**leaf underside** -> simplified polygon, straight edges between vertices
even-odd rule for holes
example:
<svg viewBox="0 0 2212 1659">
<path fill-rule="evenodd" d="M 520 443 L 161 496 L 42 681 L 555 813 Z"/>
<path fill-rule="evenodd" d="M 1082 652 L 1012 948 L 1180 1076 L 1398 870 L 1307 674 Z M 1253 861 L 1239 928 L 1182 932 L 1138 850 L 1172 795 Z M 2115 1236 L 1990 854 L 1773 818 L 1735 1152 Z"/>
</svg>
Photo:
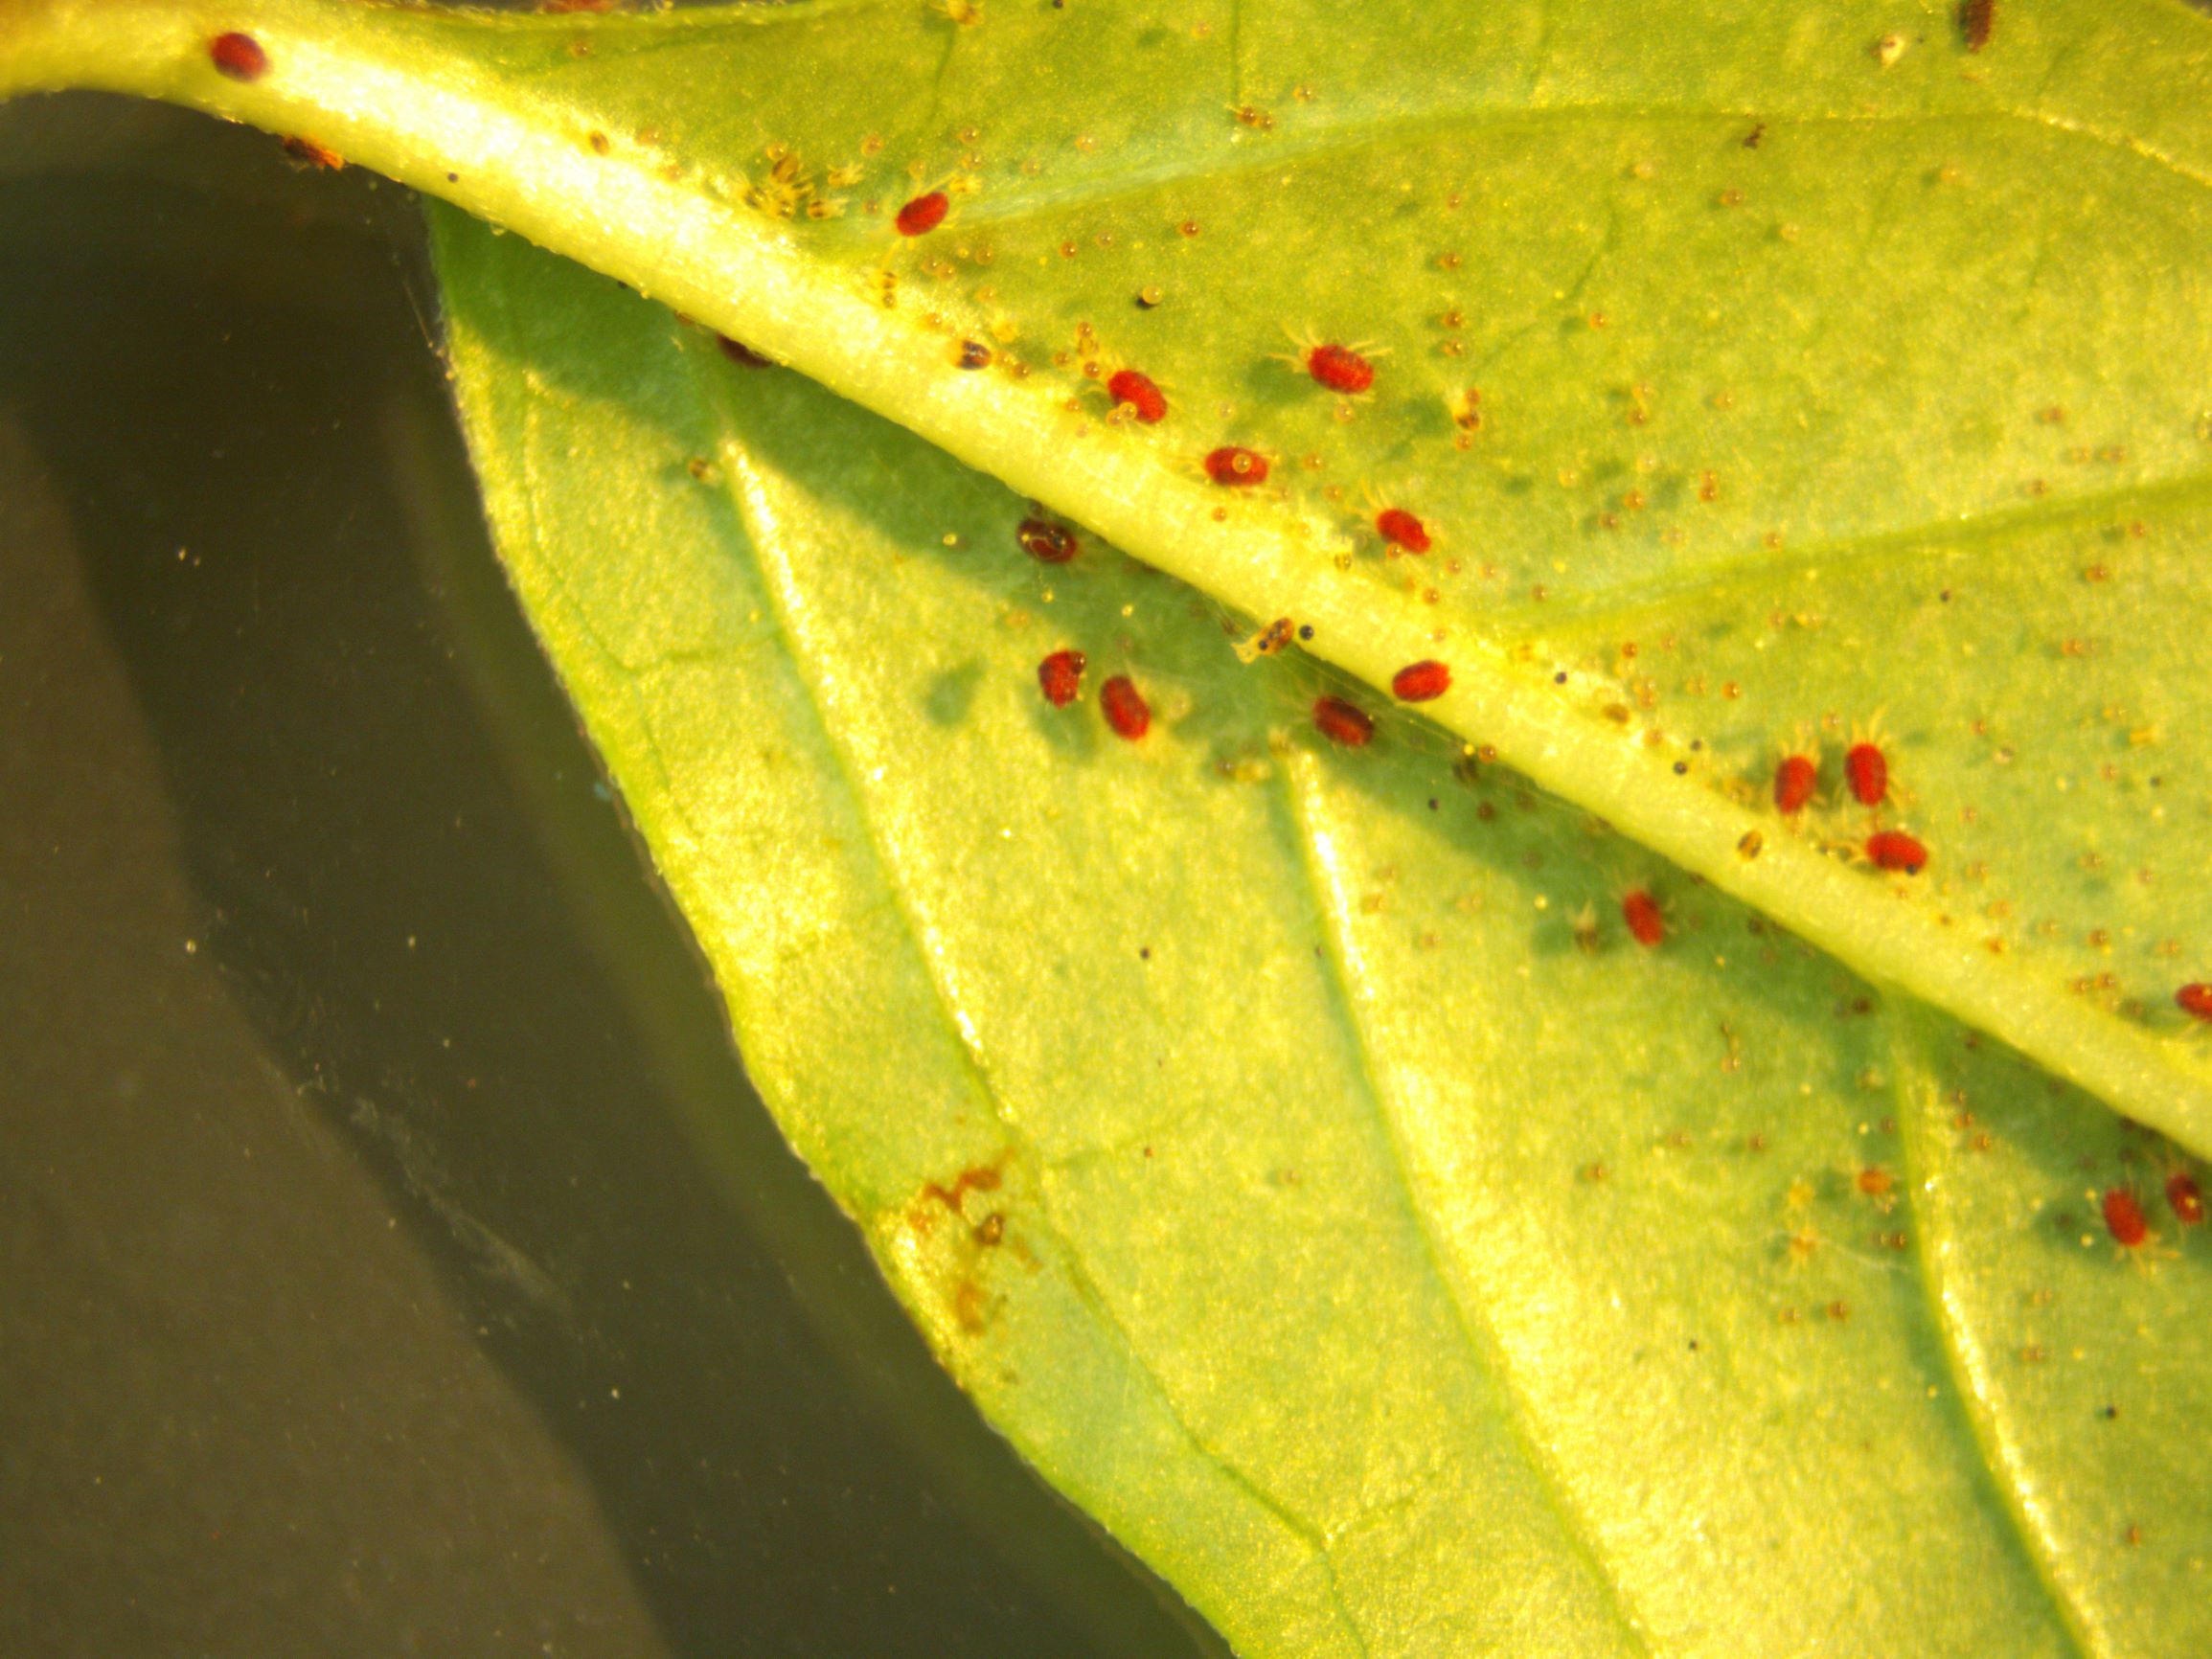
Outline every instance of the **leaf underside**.
<svg viewBox="0 0 2212 1659">
<path fill-rule="evenodd" d="M 308 136 L 627 280 L 895 420 L 1256 620 L 1287 615 L 1315 631 L 1301 648 L 1375 687 L 1422 657 L 1451 666 L 1432 720 L 1870 976 L 1947 1010 L 2201 1152 L 2212 1149 L 2212 1043 L 2174 997 L 2212 957 L 2212 863 L 2198 853 L 2211 739 L 2187 698 L 2189 652 L 2212 603 L 2188 568 L 2203 538 L 2212 442 L 2212 26 L 2165 0 L 2019 6 L 1977 52 L 1943 9 L 1873 0 L 1813 10 L 1586 7 L 1201 8 L 1171 24 L 1113 4 L 1023 11 L 879 3 L 513 19 L 319 1 L 16 0 L 0 13 L 0 87 L 83 83 L 146 90 Z M 1860 732 L 1880 737 L 1895 785 L 1877 812 L 1840 796 L 1839 751 Z M 1360 346 L 1377 371 L 1371 391 L 1340 398 L 1304 373 L 1303 352 L 1317 340 Z M 1785 747 L 1823 762 L 1818 802 L 1784 824 L 1767 802 Z M 1157 424 L 1112 412 L 1102 385 L 1125 366 L 1152 375 L 1168 401 Z M 270 66 L 245 82 L 219 74 L 208 42 L 247 21 Z M 1373 526 L 1388 505 L 1433 528 L 1425 560 L 1391 558 Z M 1866 859 L 1880 830 L 1925 845 L 1926 876 L 1884 878 Z M 1226 443 L 1266 456 L 1266 483 L 1224 489 L 1201 463 Z M 901 209 L 942 191 L 947 212 L 923 235 L 899 234 Z"/>
<path fill-rule="evenodd" d="M 787 372 L 741 368 L 661 308 L 453 215 L 438 227 L 464 415 L 516 585 L 726 989 L 747 1062 L 797 1145 L 856 1218 L 946 1362 L 1016 1444 L 1251 1653 L 1788 1652 L 1826 1626 L 1864 1652 L 2167 1652 L 2204 1633 L 2212 1484 L 2180 1449 L 2212 1409 L 2202 1241 L 2150 1263 L 2124 1261 L 2096 1220 L 2097 1190 L 2185 1167 L 2156 1142 L 1950 1021 L 1891 1001 L 1710 889 L 1675 893 L 1663 949 L 1575 943 L 1571 915 L 1654 875 L 1639 849 L 1403 722 L 1347 753 L 1311 731 L 1313 670 L 1282 659 L 1241 666 L 1213 606 L 1092 541 L 1066 566 L 1039 567 L 1015 546 L 1021 500 Z M 1086 680 L 1139 670 L 1156 720 L 1140 743 L 1114 738 L 1090 699 L 1055 710 L 1038 694 L 1038 660 L 1067 646 L 1086 652 Z"/>
<path fill-rule="evenodd" d="M 1037 1465 L 1163 1572 L 1245 1652 L 1794 1652 L 1824 1632 L 1854 1652 L 2171 1653 L 2212 1639 L 2208 1250 L 2164 1193 L 2201 1168 L 2131 1117 L 2208 1147 L 2207 1048 L 2172 993 L 2212 960 L 2211 766 L 2190 671 L 2212 601 L 2191 568 L 2212 518 L 2212 30 L 2169 7 L 2011 6 L 1980 54 L 1934 8 L 1664 9 L 1224 9 L 1159 22 L 1103 3 L 1033 12 L 859 5 L 641 18 L 479 20 L 293 0 L 246 10 L 134 6 L 131 48 L 74 72 L 313 134 L 629 279 L 901 421 L 901 431 L 788 372 L 742 367 L 660 307 L 453 214 L 436 219 L 463 415 L 515 586 L 726 992 L 750 1071 L 955 1374 Z M 1117 537 L 1047 568 L 1016 545 L 1034 507 L 915 433 Z M 59 82 L 58 48 L 107 25 L 18 4 L 14 82 Z M 1365 688 L 1418 655 L 1451 661 L 1458 683 L 1423 724 Z M 248 87 L 205 69 L 208 31 L 252 25 L 275 67 Z M 1889 757 L 1893 795 L 1870 810 L 1843 788 L 1841 749 L 1870 731 Z M 1230 638 L 1279 613 L 1319 627 L 1309 653 L 1240 663 Z M 1379 716 L 1371 747 L 1335 749 L 1308 715 L 1324 691 Z M 1304 366 L 1317 340 L 1358 345 L 1375 386 L 1339 396 Z M 1849 859 L 1878 829 L 1919 836 L 1929 869 L 1888 877 Z M 1154 723 L 1126 743 L 1093 706 L 1109 673 L 1140 685 Z M 1089 659 L 1083 697 L 1057 710 L 1038 696 L 1038 660 L 1066 647 Z M 1134 365 L 1165 391 L 1157 425 L 1113 412 L 1100 383 Z M 2139 1193 L 2155 1239 L 2123 1253 L 2099 1212 L 2109 1189 Z M 1770 788 L 1782 753 L 1819 759 L 1817 796 L 1785 820 Z M 1266 485 L 1225 491 L 1200 463 L 1223 443 L 1266 453 Z M 1412 557 L 1375 534 L 1382 507 L 1417 512 L 1435 545 Z M 1647 949 L 1623 922 L 1627 893 L 1657 898 L 1667 937 Z M 901 239 L 891 217 L 944 184 L 944 223 Z M 692 247 L 652 217 L 668 196 L 709 227 Z"/>
</svg>

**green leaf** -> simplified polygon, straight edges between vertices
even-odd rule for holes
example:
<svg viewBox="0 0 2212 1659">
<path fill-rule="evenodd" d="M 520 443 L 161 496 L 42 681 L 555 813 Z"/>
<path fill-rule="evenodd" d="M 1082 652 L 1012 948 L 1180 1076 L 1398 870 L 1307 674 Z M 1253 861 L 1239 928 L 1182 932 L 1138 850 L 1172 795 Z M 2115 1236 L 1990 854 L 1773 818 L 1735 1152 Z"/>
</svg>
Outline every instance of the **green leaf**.
<svg viewBox="0 0 2212 1659">
<path fill-rule="evenodd" d="M 946 1364 L 1020 1448 L 1250 1653 L 1800 1652 L 1810 1628 L 1866 1653 L 2175 1653 L 2211 1636 L 2212 1473 L 2189 1454 L 2212 1407 L 2212 1255 L 2160 1211 L 2161 1258 L 2124 1261 L 2096 1216 L 2101 1189 L 2193 1166 L 1947 1020 L 1894 1005 L 1722 895 L 1676 890 L 1665 946 L 1645 952 L 1608 920 L 1585 951 L 1569 919 L 1663 873 L 1644 852 L 1492 767 L 1463 768 L 1415 723 L 1384 715 L 1371 747 L 1336 751 L 1310 728 L 1313 673 L 1282 658 L 1240 665 L 1217 610 L 1094 541 L 1058 567 L 1018 551 L 1023 501 L 788 373 L 733 365 L 707 336 L 606 282 L 447 214 L 436 218 L 454 368 L 491 516 L 519 592 L 726 994 L 749 1066 L 793 1140 L 856 1220 Z M 1114 671 L 1144 683 L 1155 722 L 1140 742 L 1112 736 L 1091 694 Z M 1071 646 L 1088 657 L 1084 697 L 1056 710 L 1038 694 L 1038 660 Z"/>
<path fill-rule="evenodd" d="M 2211 960 L 2205 738 L 2186 688 L 2204 616 L 2212 33 L 2174 6 L 2008 5 L 1978 53 L 1936 11 L 1896 7 L 1229 9 L 1159 22 L 1105 3 L 979 15 L 875 5 L 506 22 L 303 0 L 250 6 L 0 4 L 0 88 L 98 83 L 184 100 L 328 144 L 641 286 L 904 425 L 875 423 L 790 375 L 743 370 L 612 286 L 444 222 L 464 407 L 517 585 L 721 980 L 754 1075 L 966 1386 L 1043 1469 L 1172 1578 L 1246 1652 L 1676 1651 L 2175 1652 L 2209 1635 L 2204 1242 L 2160 1197 L 2179 1155 L 2052 1078 L 2212 1148 L 2212 1070 L 2173 989 Z M 1387 716 L 1374 748 L 1334 755 L 1309 731 L 1316 666 L 1236 663 L 1218 609 L 1311 625 L 1311 656 L 1372 686 L 1423 656 L 1452 666 L 1432 729 Z M 1850 729 L 1879 716 L 1898 794 L 1880 814 L 1826 798 L 1789 821 L 1768 803 L 1775 758 L 1818 739 L 1830 794 Z M 1139 744 L 1035 695 L 1037 658 L 1064 643 L 1144 685 L 1157 717 Z M 1025 507 L 944 450 L 1127 546 L 1042 572 L 1012 545 Z M 1344 400 L 1307 378 L 1284 330 L 1373 343 L 1374 391 Z M 2118 1186 L 2142 1192 L 2163 1250 L 2120 1259 L 2098 1206 Z M 1928 871 L 1892 879 L 1846 861 L 1879 824 L 1926 840 Z M 1110 413 L 1099 383 L 1133 364 L 1167 389 L 1156 426 Z M 250 26 L 271 67 L 246 83 L 215 73 L 208 40 Z M 1270 454 L 1266 486 L 1225 490 L 1199 464 L 1223 443 Z M 1436 538 L 1425 559 L 1384 557 L 1373 511 L 1415 511 Z M 940 181 L 962 185 L 941 227 L 901 239 L 891 217 Z M 1640 888 L 1667 904 L 1665 942 L 1631 943 L 1618 900 Z"/>
<path fill-rule="evenodd" d="M 314 139 L 626 279 L 882 413 L 1252 618 L 1295 617 L 1314 656 L 1379 687 L 1415 659 L 1449 662 L 1435 721 L 1869 975 L 1957 1015 L 2201 1151 L 2212 1150 L 2212 1062 L 2175 992 L 2212 959 L 2212 862 L 2200 855 L 2209 740 L 2185 690 L 2212 601 L 2193 575 L 2212 459 L 2212 26 L 2164 0 L 2006 7 L 1979 51 L 1940 12 L 1889 5 L 1594 7 L 1208 9 L 1164 23 L 1131 8 L 849 5 L 508 19 L 345 3 L 17 0 L 0 11 L 0 88 L 93 83 L 174 98 Z M 1801 726 L 1837 747 L 1881 712 L 1901 793 L 1888 811 L 1930 850 L 1927 875 L 1887 881 L 1858 866 L 1873 825 L 1855 806 L 1779 824 L 1763 799 L 1779 747 Z M 1371 395 L 1340 401 L 1271 353 L 1290 328 L 1386 348 Z M 1361 497 L 1369 487 L 1435 528 L 1427 564 L 1383 559 Z M 1167 387 L 1170 416 L 1155 426 L 1109 416 L 1099 380 L 1128 363 Z M 1224 442 L 1273 455 L 1265 488 L 1224 490 L 1198 465 Z M 209 42 L 247 23 L 268 68 L 243 81 L 217 72 Z M 901 238 L 897 210 L 939 184 L 958 194 L 937 229 Z"/>
</svg>

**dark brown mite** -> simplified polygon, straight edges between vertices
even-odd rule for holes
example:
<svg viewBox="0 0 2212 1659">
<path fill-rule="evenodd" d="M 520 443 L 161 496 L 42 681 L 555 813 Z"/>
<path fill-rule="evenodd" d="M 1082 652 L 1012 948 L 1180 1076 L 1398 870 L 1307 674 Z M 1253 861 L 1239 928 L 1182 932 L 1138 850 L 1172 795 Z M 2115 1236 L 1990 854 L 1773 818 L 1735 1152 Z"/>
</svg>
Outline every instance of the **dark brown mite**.
<svg viewBox="0 0 2212 1659">
<path fill-rule="evenodd" d="M 1050 564 L 1066 563 L 1077 556 L 1080 544 L 1074 533 L 1065 527 L 1043 519 L 1032 518 L 1023 520 L 1016 532 L 1016 539 L 1021 548 L 1039 562 Z"/>
<path fill-rule="evenodd" d="M 302 166 L 335 171 L 343 170 L 347 163 L 338 153 L 318 142 L 301 135 L 286 135 L 280 140 L 288 158 Z"/>
<path fill-rule="evenodd" d="M 1994 28 L 1995 0 L 1963 0 L 1958 11 L 1959 24 L 1964 43 L 1969 52 L 1979 54 L 1989 43 Z"/>
<path fill-rule="evenodd" d="M 1333 696 L 1322 696 L 1313 704 L 1312 716 L 1315 728 L 1338 746 L 1357 748 L 1368 746 L 1374 737 L 1374 721 L 1365 712 L 1347 700 Z"/>
<path fill-rule="evenodd" d="M 2169 1204 L 2178 1221 L 2186 1226 L 2201 1225 L 2205 1215 L 2201 1191 L 2195 1177 L 2186 1171 L 2176 1171 L 2167 1180 L 2165 1190 Z"/>
</svg>

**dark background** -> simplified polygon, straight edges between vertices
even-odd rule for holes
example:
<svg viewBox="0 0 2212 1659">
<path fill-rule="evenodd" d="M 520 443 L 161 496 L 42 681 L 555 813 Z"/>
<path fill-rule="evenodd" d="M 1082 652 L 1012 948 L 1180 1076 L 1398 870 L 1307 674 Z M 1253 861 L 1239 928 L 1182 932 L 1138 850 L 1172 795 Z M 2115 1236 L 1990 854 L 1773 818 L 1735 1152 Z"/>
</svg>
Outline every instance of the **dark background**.
<svg viewBox="0 0 2212 1659">
<path fill-rule="evenodd" d="M 412 199 L 359 173 L 303 173 L 263 134 L 88 95 L 0 105 L 0 1654 L 1191 1654 L 1221 1651 L 1174 1601 L 1032 1477 L 927 1358 L 844 1218 L 788 1153 L 745 1081 L 710 987 L 633 847 L 491 558 L 434 347 L 435 305 Z"/>
</svg>

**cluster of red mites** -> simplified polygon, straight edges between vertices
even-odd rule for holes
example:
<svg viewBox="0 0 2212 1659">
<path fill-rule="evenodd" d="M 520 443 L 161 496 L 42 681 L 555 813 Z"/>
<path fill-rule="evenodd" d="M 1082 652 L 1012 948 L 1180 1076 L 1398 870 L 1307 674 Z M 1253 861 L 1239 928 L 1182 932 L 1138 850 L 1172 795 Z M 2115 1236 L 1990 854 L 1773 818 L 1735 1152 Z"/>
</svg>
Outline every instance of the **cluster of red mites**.
<svg viewBox="0 0 2212 1659">
<path fill-rule="evenodd" d="M 1123 674 L 1107 679 L 1100 690 L 1100 709 L 1110 729 L 1129 741 L 1142 739 L 1150 729 L 1151 707 L 1132 680 Z M 1078 697 L 1088 660 L 1083 651 L 1063 648 L 1045 656 L 1038 666 L 1038 678 L 1042 696 L 1055 707 L 1065 707 Z"/>
<path fill-rule="evenodd" d="M 2148 1244 L 2155 1237 L 2140 1195 L 2131 1187 L 2117 1187 L 2103 1193 L 2100 1211 L 2109 1234 L 2122 1249 L 2132 1251 Z M 2193 1174 L 2178 1170 L 2167 1177 L 2163 1191 L 2176 1220 L 2184 1227 L 2201 1226 L 2205 1215 L 2201 1186 Z"/>
<path fill-rule="evenodd" d="M 1357 351 L 1334 343 L 1311 347 L 1303 359 L 1313 380 L 1337 392 L 1353 395 L 1368 392 L 1376 379 L 1373 365 Z M 1155 424 L 1167 419 L 1170 403 L 1161 388 L 1149 375 L 1133 367 L 1123 367 L 1106 378 L 1106 389 L 1117 410 L 1125 410 L 1142 423 Z M 1243 445 L 1222 445 L 1206 454 L 1201 464 L 1208 480 L 1219 486 L 1237 489 L 1258 486 L 1269 478 L 1272 463 L 1266 454 Z M 1419 516 L 1399 507 L 1380 510 L 1374 520 L 1377 534 L 1386 545 L 1410 554 L 1427 554 L 1432 544 L 1431 534 Z M 925 197 L 908 205 L 900 216 L 900 230 L 909 235 L 933 227 L 943 216 L 940 208 L 934 217 L 917 214 L 918 230 L 908 230 L 908 214 L 933 199 Z"/>
<path fill-rule="evenodd" d="M 1862 739 L 1854 743 L 1844 757 L 1845 781 L 1854 798 L 1867 807 L 1880 807 L 1889 797 L 1889 776 L 1886 757 L 1875 741 Z M 1795 753 L 1786 755 L 1776 765 L 1771 793 L 1777 810 L 1784 816 L 1795 816 L 1811 803 L 1818 785 L 1818 764 L 1812 756 Z M 1877 830 L 1867 837 L 1862 850 L 1867 860 L 1881 870 L 1911 875 L 1919 873 L 1928 863 L 1928 848 L 1915 836 L 1902 830 Z"/>
</svg>

